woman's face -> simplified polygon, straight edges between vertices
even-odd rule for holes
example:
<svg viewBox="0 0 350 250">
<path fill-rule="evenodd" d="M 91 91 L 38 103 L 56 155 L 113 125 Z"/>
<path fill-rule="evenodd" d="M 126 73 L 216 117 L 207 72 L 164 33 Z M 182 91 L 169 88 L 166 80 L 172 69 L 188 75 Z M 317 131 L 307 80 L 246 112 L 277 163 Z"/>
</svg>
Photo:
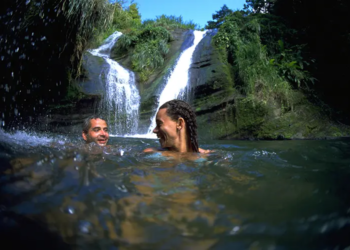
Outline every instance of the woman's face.
<svg viewBox="0 0 350 250">
<path fill-rule="evenodd" d="M 179 138 L 179 134 L 177 132 L 177 122 L 171 119 L 166 113 L 167 108 L 163 108 L 158 111 L 156 118 L 156 124 L 157 124 L 153 131 L 157 136 L 161 145 L 162 148 L 172 148 L 176 147 L 176 143 L 177 143 Z"/>
</svg>

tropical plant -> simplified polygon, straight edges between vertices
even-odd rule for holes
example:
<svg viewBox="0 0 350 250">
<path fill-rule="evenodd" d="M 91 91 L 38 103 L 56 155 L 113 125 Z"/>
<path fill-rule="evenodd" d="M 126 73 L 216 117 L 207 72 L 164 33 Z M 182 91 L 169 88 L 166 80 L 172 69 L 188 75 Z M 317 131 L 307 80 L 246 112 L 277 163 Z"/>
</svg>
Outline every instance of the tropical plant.
<svg viewBox="0 0 350 250">
<path fill-rule="evenodd" d="M 214 21 L 208 21 L 206 26 L 205 29 L 214 29 L 218 28 L 222 25 L 224 21 L 226 16 L 233 13 L 234 12 L 225 5 L 227 4 L 223 5 L 219 11 L 216 11 L 216 14 L 214 14 L 213 13 L 212 18 Z"/>
</svg>

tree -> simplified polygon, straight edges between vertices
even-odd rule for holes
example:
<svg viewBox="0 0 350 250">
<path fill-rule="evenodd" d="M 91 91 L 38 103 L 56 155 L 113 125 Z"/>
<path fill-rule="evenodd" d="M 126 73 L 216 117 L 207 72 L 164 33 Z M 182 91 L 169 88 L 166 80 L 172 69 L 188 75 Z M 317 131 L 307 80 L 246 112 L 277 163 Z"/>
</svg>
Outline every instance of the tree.
<svg viewBox="0 0 350 250">
<path fill-rule="evenodd" d="M 130 5 L 128 9 L 128 12 L 131 17 L 134 21 L 135 24 L 137 24 L 141 25 L 141 16 L 138 10 L 138 8 L 137 3 L 134 3 Z"/>
<path fill-rule="evenodd" d="M 213 14 L 212 17 L 214 21 L 208 21 L 208 23 L 205 28 L 206 29 L 213 29 L 218 28 L 221 26 L 225 19 L 225 17 L 234 12 L 225 5 L 223 5 L 223 7 L 218 11 L 216 11 L 216 14 Z"/>
<path fill-rule="evenodd" d="M 246 0 L 246 3 L 248 4 L 244 4 L 244 10 L 248 12 L 249 13 L 270 13 L 270 12 L 273 7 L 276 0 Z"/>
</svg>

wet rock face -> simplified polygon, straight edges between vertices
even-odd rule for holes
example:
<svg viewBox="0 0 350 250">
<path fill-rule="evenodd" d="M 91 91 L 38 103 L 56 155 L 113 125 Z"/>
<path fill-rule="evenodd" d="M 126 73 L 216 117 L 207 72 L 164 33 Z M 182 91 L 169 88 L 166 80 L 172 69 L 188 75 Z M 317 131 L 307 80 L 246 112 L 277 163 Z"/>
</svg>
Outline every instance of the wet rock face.
<svg viewBox="0 0 350 250">
<path fill-rule="evenodd" d="M 38 122 L 36 126 L 37 130 L 46 131 L 50 131 L 55 133 L 68 134 L 80 134 L 82 131 L 82 125 L 85 118 L 94 114 L 98 113 L 98 107 L 101 100 L 101 96 L 95 95 L 90 95 L 80 100 L 76 103 L 68 103 L 64 105 L 58 106 L 49 110 L 47 114 L 38 118 Z"/>
<path fill-rule="evenodd" d="M 105 87 L 102 81 L 101 80 L 101 72 L 106 71 L 103 69 L 105 69 L 110 66 L 103 59 L 103 58 L 91 55 L 89 52 L 86 52 L 83 57 L 83 63 L 84 73 L 83 77 L 76 82 L 76 83 L 81 89 L 84 94 L 89 95 L 103 95 L 105 91 Z"/>
<path fill-rule="evenodd" d="M 80 134 L 83 121 L 88 116 L 98 113 L 101 99 L 105 92 L 105 87 L 101 78 L 101 73 L 109 66 L 102 58 L 91 55 L 88 51 L 83 55 L 83 65 L 84 71 L 82 77 L 73 83 L 81 90 L 85 97 L 76 102 L 61 102 L 59 105 L 50 107 L 46 114 L 38 118 L 38 122 L 37 129 L 44 131 L 49 131 L 66 134 L 67 133 Z"/>
<path fill-rule="evenodd" d="M 212 38 L 216 33 L 215 29 L 207 32 L 207 34 L 198 45 L 194 53 L 192 65 L 190 71 L 190 83 L 192 103 L 196 111 L 198 127 L 200 137 L 213 139 L 222 138 L 232 133 L 235 127 L 235 113 L 234 109 L 235 97 L 233 85 L 234 84 L 230 66 L 220 54 L 218 50 L 212 45 Z"/>
</svg>

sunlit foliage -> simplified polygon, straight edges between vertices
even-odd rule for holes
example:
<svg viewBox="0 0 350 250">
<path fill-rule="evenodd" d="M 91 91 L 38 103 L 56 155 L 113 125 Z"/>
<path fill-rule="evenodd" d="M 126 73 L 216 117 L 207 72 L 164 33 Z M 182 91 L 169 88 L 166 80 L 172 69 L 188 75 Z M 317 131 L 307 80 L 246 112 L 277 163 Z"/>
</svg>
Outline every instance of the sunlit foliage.
<svg viewBox="0 0 350 250">
<path fill-rule="evenodd" d="M 142 82 L 147 81 L 152 73 L 157 69 L 162 66 L 169 51 L 169 42 L 172 42 L 171 31 L 178 29 L 193 29 L 199 26 L 191 22 L 184 22 L 181 16 L 179 17 L 162 15 L 153 20 L 147 20 L 142 23 L 142 25 L 134 25 L 127 29 L 123 36 L 121 36 L 112 52 L 114 57 L 118 58 L 122 58 L 128 55 L 131 55 L 131 65 L 132 69 L 139 74 L 140 80 Z"/>
</svg>

